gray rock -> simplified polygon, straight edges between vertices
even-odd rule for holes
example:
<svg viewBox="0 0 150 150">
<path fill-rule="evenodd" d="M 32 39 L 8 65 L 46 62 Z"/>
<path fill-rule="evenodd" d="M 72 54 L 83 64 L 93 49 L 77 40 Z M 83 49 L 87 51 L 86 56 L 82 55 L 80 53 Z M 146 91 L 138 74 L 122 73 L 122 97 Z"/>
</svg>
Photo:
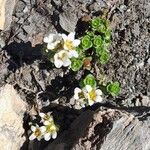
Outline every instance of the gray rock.
<svg viewBox="0 0 150 150">
<path fill-rule="evenodd" d="M 16 92 L 13 87 L 14 86 L 8 85 L 6 85 L 0 89 L 0 149 L 3 150 L 16 150 L 20 149 L 22 145 L 25 140 L 25 137 L 23 136 L 24 132 L 23 125 L 23 120 L 24 114 L 26 110 L 26 105 Z"/>
<path fill-rule="evenodd" d="M 0 0 L 0 21 L 1 19 L 0 24 L 0 30 L 9 30 L 12 20 L 12 15 L 16 2 L 16 0 Z"/>
<path fill-rule="evenodd" d="M 143 121 L 140 121 L 131 114 L 124 111 L 121 111 L 113 109 L 104 109 L 106 110 L 101 110 L 96 113 L 95 114 L 91 123 L 86 133 L 83 137 L 79 139 L 75 146 L 74 145 L 73 150 L 78 150 L 80 149 L 85 150 L 89 149 L 96 150 L 125 150 L 149 150 L 150 148 L 150 133 L 149 126 L 150 120 L 148 118 Z"/>
<path fill-rule="evenodd" d="M 0 37 L 0 49 L 4 47 L 5 45 L 5 41 L 3 40 L 4 39 Z"/>
<path fill-rule="evenodd" d="M 75 30 L 78 19 L 76 14 L 70 13 L 63 13 L 59 15 L 59 19 L 61 19 L 59 21 L 60 25 L 65 31 L 70 32 L 74 32 Z"/>
<path fill-rule="evenodd" d="M 49 144 L 45 150 L 62 150 L 71 149 L 74 144 L 78 141 L 78 139 L 84 135 L 88 126 L 92 120 L 93 115 L 93 111 L 87 110 L 89 111 L 87 111 L 83 113 L 73 122 L 71 126 L 68 130 L 63 132 L 52 144 Z"/>
</svg>

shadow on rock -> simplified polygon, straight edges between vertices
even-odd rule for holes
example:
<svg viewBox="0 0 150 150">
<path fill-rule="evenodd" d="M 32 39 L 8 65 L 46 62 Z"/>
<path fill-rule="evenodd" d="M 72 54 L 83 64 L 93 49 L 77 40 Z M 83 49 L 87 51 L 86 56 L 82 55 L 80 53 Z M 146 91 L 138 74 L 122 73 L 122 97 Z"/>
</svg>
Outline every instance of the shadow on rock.
<svg viewBox="0 0 150 150">
<path fill-rule="evenodd" d="M 69 101 L 74 94 L 74 90 L 78 85 L 79 84 L 77 79 L 75 77 L 75 73 L 73 72 L 71 72 L 67 74 L 62 77 L 60 76 L 56 76 L 55 79 L 51 80 L 51 84 L 46 86 L 46 87 L 45 91 L 40 94 L 39 93 L 39 98 L 44 101 L 48 100 L 51 101 L 55 100 L 59 98 L 61 99 L 61 98 L 65 97 L 64 102 L 62 103 L 68 102 L 69 102 Z"/>
<path fill-rule="evenodd" d="M 42 59 L 42 55 L 41 48 L 42 50 L 42 45 L 37 45 L 34 47 L 33 48 L 30 42 L 25 43 L 23 42 L 20 43 L 14 42 L 8 45 L 9 46 L 4 47 L 4 51 L 5 49 L 7 53 L 10 57 L 9 61 L 8 59 L 9 65 L 8 69 L 14 72 L 23 65 L 23 63 L 29 64 L 29 65 L 33 63 L 35 60 L 39 60 Z"/>
<path fill-rule="evenodd" d="M 60 136 L 69 129 L 73 122 L 79 117 L 82 111 L 83 110 L 77 110 L 67 107 L 59 105 L 51 105 L 48 107 L 44 107 L 42 110 L 42 112 L 53 112 L 52 114 L 54 118 L 56 124 L 60 127 L 59 129 L 58 138 L 57 136 L 58 140 Z M 26 136 L 27 138 L 27 139 L 23 145 L 21 149 L 22 150 L 30 149 L 31 150 L 40 150 L 45 148 L 50 144 L 54 142 L 54 141 L 52 138 L 50 141 L 46 142 L 45 140 L 37 141 L 38 140 L 30 141 L 28 140 L 28 136 Z M 30 117 L 27 114 L 26 117 L 24 119 L 24 127 L 26 131 L 26 135 L 29 129 L 29 124 L 28 126 L 29 121 L 31 121 Z"/>
</svg>

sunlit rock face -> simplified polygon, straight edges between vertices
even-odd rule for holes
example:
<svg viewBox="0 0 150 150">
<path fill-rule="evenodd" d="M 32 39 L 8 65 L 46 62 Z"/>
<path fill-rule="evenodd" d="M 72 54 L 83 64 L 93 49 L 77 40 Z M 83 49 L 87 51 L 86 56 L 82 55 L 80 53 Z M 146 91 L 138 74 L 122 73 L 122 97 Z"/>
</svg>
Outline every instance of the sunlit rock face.
<svg viewBox="0 0 150 150">
<path fill-rule="evenodd" d="M 24 142 L 25 141 L 25 137 L 23 136 L 24 132 L 23 125 L 23 120 L 24 114 L 26 110 L 26 105 L 24 101 L 22 100 L 14 89 L 13 86 L 7 84 L 7 85 L 4 86 L 0 88 L 0 149 L 7 150 L 19 150 Z"/>
<path fill-rule="evenodd" d="M 0 0 L 0 30 L 8 30 L 10 26 L 12 19 L 12 15 L 16 1 L 17 0 Z"/>
</svg>

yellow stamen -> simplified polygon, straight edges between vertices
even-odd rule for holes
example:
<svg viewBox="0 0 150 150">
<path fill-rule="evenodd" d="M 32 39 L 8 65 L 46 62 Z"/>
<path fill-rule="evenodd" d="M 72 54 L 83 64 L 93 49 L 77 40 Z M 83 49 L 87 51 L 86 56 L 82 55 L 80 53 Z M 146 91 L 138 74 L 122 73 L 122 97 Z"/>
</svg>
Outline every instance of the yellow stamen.
<svg viewBox="0 0 150 150">
<path fill-rule="evenodd" d="M 69 50 L 73 50 L 74 49 L 73 42 L 69 40 L 67 40 L 64 42 L 64 46 L 65 44 L 66 46 Z"/>
<path fill-rule="evenodd" d="M 90 99 L 94 101 L 95 101 L 96 98 L 96 94 L 95 90 L 91 90 L 93 91 L 89 92 Z"/>
<path fill-rule="evenodd" d="M 82 92 L 79 93 L 79 97 L 80 99 L 84 98 L 84 93 Z"/>
<path fill-rule="evenodd" d="M 41 131 L 38 129 L 36 129 L 34 133 L 36 137 L 37 137 L 41 135 Z"/>
<path fill-rule="evenodd" d="M 46 131 L 48 132 L 52 132 L 57 130 L 56 126 L 53 124 L 51 124 L 47 126 Z"/>
</svg>

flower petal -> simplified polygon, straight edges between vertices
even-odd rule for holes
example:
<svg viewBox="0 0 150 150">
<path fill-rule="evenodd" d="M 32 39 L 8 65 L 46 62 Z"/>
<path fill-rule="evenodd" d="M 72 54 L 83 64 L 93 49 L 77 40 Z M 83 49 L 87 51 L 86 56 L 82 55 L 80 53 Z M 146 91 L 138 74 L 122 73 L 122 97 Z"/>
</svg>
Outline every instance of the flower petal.
<svg viewBox="0 0 150 150">
<path fill-rule="evenodd" d="M 67 40 L 67 35 L 63 34 L 61 34 L 61 35 L 63 39 L 63 40 Z"/>
<path fill-rule="evenodd" d="M 47 45 L 47 49 L 51 49 L 49 50 L 55 49 L 56 45 L 55 43 L 48 43 Z"/>
<path fill-rule="evenodd" d="M 44 121 L 43 124 L 47 126 L 48 125 L 50 124 L 50 121 Z"/>
<path fill-rule="evenodd" d="M 67 38 L 68 40 L 73 41 L 74 41 L 75 36 L 75 32 L 71 32 L 71 34 L 70 32 Z"/>
<path fill-rule="evenodd" d="M 102 102 L 102 97 L 101 96 L 97 96 L 95 101 L 98 102 Z"/>
<path fill-rule="evenodd" d="M 80 40 L 76 39 L 73 41 L 74 48 L 75 47 L 76 47 L 80 44 Z"/>
<path fill-rule="evenodd" d="M 42 138 L 42 136 L 40 136 L 36 138 L 38 139 L 36 140 L 40 141 Z"/>
<path fill-rule="evenodd" d="M 67 60 L 63 61 L 63 66 L 66 67 L 70 65 L 71 63 L 70 59 L 65 59 Z"/>
<path fill-rule="evenodd" d="M 94 101 L 90 100 L 88 100 L 88 103 L 91 107 L 94 103 Z"/>
<path fill-rule="evenodd" d="M 36 137 L 34 133 L 30 135 L 29 140 L 34 140 Z"/>
<path fill-rule="evenodd" d="M 49 38 L 47 37 L 46 37 L 42 40 L 46 43 L 50 42 L 49 41 Z"/>
<path fill-rule="evenodd" d="M 41 126 L 40 129 L 40 130 L 43 134 L 46 130 L 46 127 L 45 126 Z"/>
<path fill-rule="evenodd" d="M 51 134 L 50 133 L 46 133 L 44 136 L 44 138 L 47 142 L 48 141 L 51 139 Z"/>
<path fill-rule="evenodd" d="M 79 98 L 79 94 L 81 91 L 81 89 L 77 88 L 75 88 L 74 91 L 74 99 L 78 100 Z"/>
<path fill-rule="evenodd" d="M 63 61 L 59 59 L 59 53 L 56 53 L 54 56 L 54 63 L 57 68 L 59 68 L 63 65 Z"/>
<path fill-rule="evenodd" d="M 49 36 L 44 38 L 44 42 L 47 43 L 51 43 L 54 39 L 55 34 L 49 34 Z"/>
<path fill-rule="evenodd" d="M 77 88 L 74 89 L 74 93 L 78 93 L 77 94 L 81 92 L 82 90 L 81 89 L 77 87 Z"/>
<path fill-rule="evenodd" d="M 102 91 L 99 89 L 96 90 L 96 95 L 102 95 Z"/>
<path fill-rule="evenodd" d="M 64 63 L 60 60 L 56 60 L 58 61 L 54 61 L 54 63 L 56 67 L 57 68 L 61 68 L 63 64 Z"/>
<path fill-rule="evenodd" d="M 57 135 L 57 132 L 53 132 L 52 134 L 52 138 L 55 139 L 56 139 Z"/>
<path fill-rule="evenodd" d="M 90 85 L 86 85 L 85 87 L 87 91 L 87 92 L 91 92 L 92 91 L 92 87 Z"/>
<path fill-rule="evenodd" d="M 78 52 L 75 50 L 70 50 L 69 53 L 69 58 L 76 57 L 74 58 L 78 58 Z"/>
<path fill-rule="evenodd" d="M 33 133 L 36 129 L 36 127 L 35 126 L 31 126 L 31 131 L 33 131 Z"/>
<path fill-rule="evenodd" d="M 45 115 L 44 113 L 40 112 L 39 115 L 42 119 Z"/>
</svg>

